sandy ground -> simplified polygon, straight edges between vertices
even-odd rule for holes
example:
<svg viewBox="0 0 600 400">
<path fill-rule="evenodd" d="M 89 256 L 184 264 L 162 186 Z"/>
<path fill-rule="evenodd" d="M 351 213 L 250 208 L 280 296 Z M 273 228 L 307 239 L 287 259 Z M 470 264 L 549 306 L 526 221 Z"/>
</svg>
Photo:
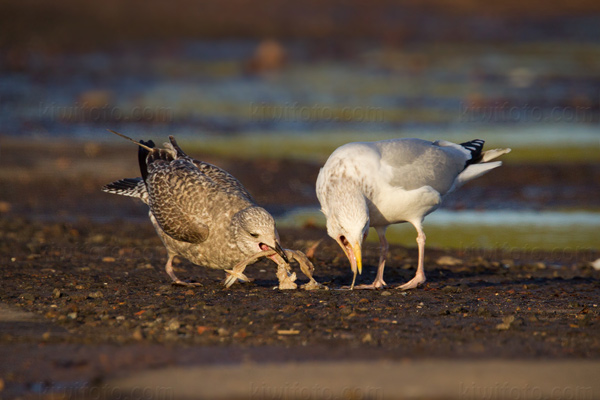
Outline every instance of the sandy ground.
<svg viewBox="0 0 600 400">
<path fill-rule="evenodd" d="M 284 391 L 288 398 L 525 398 L 596 398 L 600 390 L 594 378 L 600 371 L 597 361 L 600 354 L 600 273 L 588 264 L 600 256 L 597 251 L 525 252 L 500 253 L 493 250 L 452 251 L 441 249 L 426 249 L 427 284 L 405 293 L 392 289 L 413 276 L 417 257 L 415 246 L 392 246 L 386 280 L 392 288 L 378 291 L 347 291 L 338 289 L 351 281 L 351 273 L 343 254 L 332 241 L 325 241 L 315 256 L 316 279 L 331 290 L 276 290 L 275 265 L 263 261 L 247 269 L 254 282 L 223 289 L 224 272 L 209 270 L 182 260 L 175 266 L 178 275 L 203 283 L 196 289 L 171 286 L 163 267 L 167 255 L 147 218 L 143 204 L 98 191 L 102 184 L 118 178 L 135 176 L 135 150 L 128 146 L 57 143 L 45 146 L 4 141 L 0 163 L 0 281 L 0 398 L 190 398 L 192 393 L 205 398 L 284 398 L 275 391 Z M 314 194 L 309 191 L 319 166 L 298 161 L 281 168 L 281 161 L 243 161 L 207 158 L 237 174 L 261 203 L 279 207 L 314 204 Z M 519 200 L 517 187 L 532 177 L 543 176 L 544 166 L 507 167 L 504 181 L 485 177 L 465 188 L 455 202 L 469 208 L 478 196 Z M 324 235 L 324 231 L 309 226 L 280 232 L 285 247 L 304 250 Z M 539 180 L 551 187 L 567 177 L 581 190 L 581 201 L 590 201 L 580 171 L 595 174 L 580 165 L 551 166 L 555 179 Z M 375 244 L 365 247 L 365 271 L 359 281 L 372 281 L 378 256 Z M 558 205 L 567 200 L 560 193 L 548 191 Z"/>
</svg>

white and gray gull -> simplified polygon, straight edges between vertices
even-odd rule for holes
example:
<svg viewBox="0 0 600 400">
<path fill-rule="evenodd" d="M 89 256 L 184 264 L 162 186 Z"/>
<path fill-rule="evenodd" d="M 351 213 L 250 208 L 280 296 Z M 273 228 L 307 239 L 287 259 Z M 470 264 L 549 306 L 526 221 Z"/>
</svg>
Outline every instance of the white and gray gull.
<svg viewBox="0 0 600 400">
<path fill-rule="evenodd" d="M 156 148 L 152 141 L 135 141 L 114 131 L 112 132 L 139 145 L 138 159 L 142 177 L 116 181 L 103 187 L 103 191 L 138 198 L 149 206 L 149 217 L 168 252 L 166 271 L 176 285 L 194 286 L 199 284 L 181 281 L 174 273 L 172 263 L 175 256 L 181 256 L 196 264 L 215 269 L 231 269 L 239 262 L 257 253 L 271 249 L 275 251 L 288 263 L 287 258 L 281 246 L 273 217 L 263 208 L 257 205 L 250 194 L 239 181 L 226 171 L 211 164 L 193 159 L 185 154 L 177 144 L 173 136 L 169 136 L 170 143 L 165 143 L 165 149 Z"/>
<path fill-rule="evenodd" d="M 445 196 L 469 181 L 476 178 L 501 165 L 501 161 L 488 162 L 510 151 L 510 149 L 496 149 L 482 152 L 484 141 L 479 139 L 460 144 L 440 140 L 432 142 L 419 139 L 407 138 L 368 142 L 349 143 L 340 147 L 333 152 L 319 173 L 316 185 L 317 196 L 327 220 L 327 233 L 341 246 L 349 260 L 354 274 L 351 288 L 354 288 L 357 272 L 362 273 L 361 245 L 370 227 L 374 227 L 380 239 L 380 256 L 377 274 L 373 284 L 356 286 L 363 289 L 374 289 L 386 286 L 383 275 L 388 249 L 388 243 L 385 236 L 387 227 L 392 224 L 410 222 L 417 229 L 418 263 L 415 278 L 397 288 L 412 289 L 425 282 L 424 263 L 425 236 L 422 226 L 424 217 L 437 209 Z"/>
</svg>

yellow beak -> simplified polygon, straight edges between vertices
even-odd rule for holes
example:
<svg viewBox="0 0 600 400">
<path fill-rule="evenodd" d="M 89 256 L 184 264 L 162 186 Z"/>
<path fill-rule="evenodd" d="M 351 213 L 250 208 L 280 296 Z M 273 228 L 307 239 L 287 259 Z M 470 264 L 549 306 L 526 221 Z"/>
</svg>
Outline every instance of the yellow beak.
<svg viewBox="0 0 600 400">
<path fill-rule="evenodd" d="M 362 262 L 361 247 L 359 243 L 355 244 L 357 245 L 351 246 L 353 251 L 356 262 L 356 266 L 359 274 L 362 274 Z"/>
<path fill-rule="evenodd" d="M 362 265 L 361 244 L 357 242 L 353 245 L 345 241 L 343 243 L 341 239 L 337 239 L 338 243 L 345 253 L 350 262 L 352 271 L 354 274 L 351 289 L 353 288 L 356 279 L 357 273 L 362 273 Z"/>
</svg>

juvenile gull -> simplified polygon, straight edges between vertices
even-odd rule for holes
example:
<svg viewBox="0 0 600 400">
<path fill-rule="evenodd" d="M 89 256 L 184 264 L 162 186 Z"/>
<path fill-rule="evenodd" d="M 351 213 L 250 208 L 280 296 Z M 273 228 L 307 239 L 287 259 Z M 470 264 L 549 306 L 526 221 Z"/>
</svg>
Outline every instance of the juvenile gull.
<svg viewBox="0 0 600 400">
<path fill-rule="evenodd" d="M 177 144 L 173 136 L 169 136 L 170 143 L 165 143 L 165 149 L 156 149 L 153 142 L 135 141 L 121 134 L 113 132 L 139 145 L 138 158 L 142 177 L 128 178 L 111 183 L 103 187 L 102 191 L 139 198 L 148 205 L 150 219 L 168 252 L 166 270 L 175 284 L 194 286 L 199 284 L 184 282 L 175 276 L 172 265 L 174 256 L 181 256 L 196 264 L 215 269 L 230 269 L 243 260 L 259 252 L 274 250 L 287 262 L 287 258 L 281 246 L 273 217 L 263 208 L 257 206 L 250 194 L 237 179 L 222 169 L 211 164 L 193 159 L 185 154 Z"/>
<path fill-rule="evenodd" d="M 375 228 L 380 240 L 380 256 L 377 274 L 373 284 L 356 286 L 365 289 L 374 289 L 384 287 L 383 273 L 389 244 L 384 236 L 389 225 L 404 222 L 410 222 L 417 230 L 418 262 L 415 278 L 397 288 L 412 289 L 425 282 L 424 257 L 425 235 L 422 228 L 424 217 L 438 208 L 446 195 L 468 182 L 501 165 L 501 161 L 487 162 L 511 151 L 508 149 L 498 149 L 481 152 L 485 141 L 478 139 L 459 144 L 439 140 L 434 142 L 418 139 L 393 139 L 374 142 L 359 142 L 343 145 L 333 152 L 319 173 L 316 185 L 317 196 L 327 220 L 327 232 L 341 246 L 349 260 L 354 275 L 351 287 L 353 289 L 357 273 L 362 273 L 361 246 L 370 226 Z"/>
</svg>

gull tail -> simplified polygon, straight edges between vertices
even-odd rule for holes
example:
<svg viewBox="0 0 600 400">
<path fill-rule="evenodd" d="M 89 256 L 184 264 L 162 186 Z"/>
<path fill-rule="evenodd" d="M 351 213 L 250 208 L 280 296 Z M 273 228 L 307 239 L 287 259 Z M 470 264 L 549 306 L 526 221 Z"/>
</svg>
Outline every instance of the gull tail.
<svg viewBox="0 0 600 400">
<path fill-rule="evenodd" d="M 482 152 L 484 141 L 480 139 L 476 139 L 468 142 L 461 143 L 462 147 L 471 152 L 472 158 L 466 162 L 466 167 L 458 176 L 451 190 L 452 191 L 458 188 L 469 181 L 475 179 L 496 168 L 501 166 L 502 162 L 500 161 L 488 162 L 512 151 L 510 148 L 488 150 L 484 152 Z"/>
<path fill-rule="evenodd" d="M 492 160 L 499 157 L 504 154 L 510 153 L 512 149 L 508 148 L 504 148 L 502 149 L 494 149 L 486 151 L 481 154 L 481 161 L 478 161 L 484 163 Z"/>
<path fill-rule="evenodd" d="M 136 198 L 140 198 L 144 203 L 148 203 L 148 195 L 145 184 L 142 178 L 138 177 L 139 178 L 127 178 L 116 181 L 108 184 L 102 187 L 102 191 L 109 193 L 132 197 Z"/>
</svg>

